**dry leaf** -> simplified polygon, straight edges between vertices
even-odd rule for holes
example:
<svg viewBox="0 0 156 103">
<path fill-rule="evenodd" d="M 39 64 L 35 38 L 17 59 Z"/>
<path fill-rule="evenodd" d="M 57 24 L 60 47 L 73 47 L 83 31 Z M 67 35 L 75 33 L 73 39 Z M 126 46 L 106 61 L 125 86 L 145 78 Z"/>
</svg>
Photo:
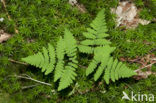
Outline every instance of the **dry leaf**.
<svg viewBox="0 0 156 103">
<path fill-rule="evenodd" d="M 73 6 L 77 4 L 78 3 L 77 0 L 69 0 L 69 4 L 71 4 Z"/>
<path fill-rule="evenodd" d="M 123 61 L 127 61 L 131 63 L 139 63 L 141 66 L 136 70 L 134 71 L 138 74 L 137 75 L 133 77 L 137 80 L 149 78 L 147 77 L 153 74 L 154 75 L 156 75 L 156 73 L 152 71 L 151 70 L 152 65 L 155 64 L 156 64 L 156 56 L 153 54 L 148 54 L 143 57 L 136 56 L 136 58 L 133 58 L 135 59 L 121 57 L 120 60 Z M 146 69 L 146 71 L 143 71 L 141 70 Z"/>
<path fill-rule="evenodd" d="M 73 5 L 71 6 L 76 6 L 78 9 L 79 10 L 83 13 L 86 13 L 86 9 L 84 5 L 82 4 L 80 4 L 76 1 L 78 0 L 69 0 L 69 4 Z"/>
<path fill-rule="evenodd" d="M 139 10 L 137 8 L 134 3 L 127 1 L 122 1 L 118 4 L 120 5 L 115 9 L 116 8 L 112 8 L 112 13 L 115 13 L 117 16 L 116 20 L 117 24 L 117 28 L 119 26 L 126 26 L 126 28 L 135 28 L 137 27 L 139 23 L 143 25 L 146 25 L 150 23 L 150 21 L 144 20 L 139 18 L 138 14 Z"/>
<path fill-rule="evenodd" d="M 11 36 L 10 34 L 6 33 L 2 30 L 0 30 L 0 43 L 1 43 L 8 40 Z"/>
</svg>

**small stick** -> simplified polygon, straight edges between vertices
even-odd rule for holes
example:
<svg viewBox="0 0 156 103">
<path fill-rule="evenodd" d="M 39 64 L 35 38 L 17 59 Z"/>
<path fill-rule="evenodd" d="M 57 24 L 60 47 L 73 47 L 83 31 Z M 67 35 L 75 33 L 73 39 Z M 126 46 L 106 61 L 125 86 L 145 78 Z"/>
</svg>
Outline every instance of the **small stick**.
<svg viewBox="0 0 156 103">
<path fill-rule="evenodd" d="M 6 5 L 5 0 L 1 0 L 2 3 L 6 13 L 10 22 L 11 18 L 6 8 Z M 14 29 L 16 34 L 18 34 L 18 29 L 17 31 L 16 26 Z"/>
<path fill-rule="evenodd" d="M 26 63 L 17 61 L 12 59 L 7 59 L 10 61 L 14 63 L 25 65 L 29 65 Z"/>
<path fill-rule="evenodd" d="M 134 71 L 137 72 L 145 68 L 150 67 L 154 64 L 156 63 L 156 62 L 154 62 L 150 64 L 143 67 L 136 70 Z"/>
<path fill-rule="evenodd" d="M 38 86 L 40 84 L 36 84 L 36 85 L 24 86 L 23 85 L 22 90 L 32 88 Z"/>
<path fill-rule="evenodd" d="M 30 76 L 28 77 L 17 75 L 16 74 L 12 76 L 15 76 L 13 77 L 20 78 L 30 80 L 31 80 L 38 83 L 50 86 L 53 86 L 49 83 L 44 82 L 31 78 Z"/>
</svg>

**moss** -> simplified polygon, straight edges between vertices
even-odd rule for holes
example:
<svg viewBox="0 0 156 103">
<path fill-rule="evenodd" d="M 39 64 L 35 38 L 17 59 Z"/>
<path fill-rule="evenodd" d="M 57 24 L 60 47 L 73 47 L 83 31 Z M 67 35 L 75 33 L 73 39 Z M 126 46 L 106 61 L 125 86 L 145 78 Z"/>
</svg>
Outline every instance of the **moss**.
<svg viewBox="0 0 156 103">
<path fill-rule="evenodd" d="M 73 7 L 68 4 L 68 0 L 11 0 L 7 2 L 7 9 L 12 19 L 11 21 L 8 20 L 5 12 L 0 3 L 0 16 L 5 18 L 4 22 L 0 22 L 0 27 L 6 31 L 14 36 L 6 42 L 1 44 L 0 45 L 0 87 L 5 98 L 0 100 L 5 102 L 7 99 L 11 103 L 29 103 L 33 102 L 36 103 L 40 102 L 45 103 L 53 103 L 58 102 L 71 103 L 75 102 L 80 103 L 104 103 L 113 102 L 111 103 L 125 102 L 121 100 L 122 91 L 131 92 L 131 91 L 147 93 L 152 93 L 156 95 L 155 81 L 155 77 L 151 76 L 145 80 L 136 81 L 132 78 L 128 79 L 122 79 L 115 83 L 111 83 L 109 86 L 102 82 L 102 85 L 98 86 L 98 82 L 94 83 L 92 80 L 90 81 L 84 76 L 85 68 L 79 68 L 78 72 L 79 74 L 77 83 L 80 85 L 78 89 L 83 91 L 87 89 L 92 89 L 94 90 L 82 95 L 76 92 L 70 97 L 57 93 L 52 92 L 53 89 L 56 89 L 57 85 L 54 85 L 51 75 L 45 76 L 36 68 L 30 66 L 26 66 L 10 62 L 7 58 L 11 58 L 15 60 L 20 61 L 22 57 L 28 56 L 37 52 L 44 46 L 48 43 L 55 45 L 60 35 L 63 35 L 64 27 L 68 27 L 72 32 L 76 38 L 76 39 L 80 40 L 83 38 L 81 33 L 85 31 L 90 22 L 101 8 L 106 8 L 106 20 L 109 31 L 110 36 L 109 38 L 117 48 L 113 56 L 118 58 L 123 57 L 130 57 L 141 56 L 145 55 L 156 46 L 156 23 L 151 23 L 145 26 L 141 25 L 135 30 L 130 30 L 124 31 L 119 28 L 115 28 L 114 16 L 110 12 L 110 7 L 116 7 L 118 3 L 117 0 L 104 0 L 106 1 L 98 0 L 99 1 L 91 0 L 78 0 L 87 8 L 87 13 L 82 13 L 75 7 Z M 18 79 L 9 76 L 16 74 L 18 75 L 23 74 L 27 74 L 34 78 L 38 80 L 47 82 L 52 84 L 52 87 L 41 85 L 31 88 L 23 90 L 22 87 L 36 84 L 35 82 L 28 80 L 22 79 Z M 137 5 L 144 9 L 143 10 L 140 15 L 143 19 L 152 20 L 155 14 L 154 6 L 150 6 L 143 4 L 141 0 L 139 0 Z M 89 61 L 88 60 L 88 56 L 81 54 L 80 53 L 79 58 L 85 58 L 79 63 L 82 65 L 87 65 Z M 19 34 L 14 34 L 14 29 L 15 25 L 19 31 Z M 139 66 L 135 65 L 127 64 L 134 69 Z M 71 88 L 70 88 L 63 92 L 69 93 Z M 151 70 L 155 70 L 156 66 L 154 64 Z M 94 91 L 95 88 L 99 88 L 99 90 Z M 149 14 L 148 10 L 152 10 Z M 151 2 L 149 5 L 153 5 Z M 94 89 L 93 85 L 95 85 Z"/>
</svg>

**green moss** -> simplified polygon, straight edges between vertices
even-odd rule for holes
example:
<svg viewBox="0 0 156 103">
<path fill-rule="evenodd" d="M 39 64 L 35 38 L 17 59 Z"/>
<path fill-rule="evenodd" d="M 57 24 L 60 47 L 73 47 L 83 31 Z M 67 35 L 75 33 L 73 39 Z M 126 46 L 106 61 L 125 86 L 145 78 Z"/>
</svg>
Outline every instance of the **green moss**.
<svg viewBox="0 0 156 103">
<path fill-rule="evenodd" d="M 7 58 L 11 58 L 20 62 L 20 58 L 36 53 L 44 46 L 48 43 L 55 45 L 59 38 L 59 36 L 63 35 L 64 28 L 67 27 L 71 30 L 75 37 L 79 40 L 83 38 L 81 33 L 86 30 L 90 22 L 96 15 L 98 11 L 102 8 L 106 8 L 106 20 L 109 31 L 110 36 L 109 38 L 115 47 L 118 47 L 114 53 L 114 58 L 118 57 L 129 57 L 142 56 L 147 54 L 151 50 L 156 47 L 156 23 L 151 23 L 145 26 L 140 25 L 134 30 L 130 30 L 124 31 L 119 28 L 115 28 L 115 16 L 109 12 L 111 7 L 116 7 L 118 3 L 117 0 L 97 0 L 99 1 L 91 0 L 78 0 L 87 8 L 87 13 L 82 13 L 75 7 L 73 7 L 68 4 L 68 0 L 11 0 L 7 2 L 7 9 L 12 19 L 11 21 L 8 20 L 5 12 L 0 3 L 0 16 L 5 18 L 4 22 L 0 22 L 0 28 L 13 35 L 15 35 L 5 43 L 0 44 L 0 93 L 3 94 L 4 98 L 0 100 L 5 103 L 6 99 L 10 103 L 36 103 L 40 102 L 45 103 L 53 103 L 57 102 L 72 103 L 110 103 L 108 102 L 117 103 L 123 103 L 128 101 L 121 101 L 122 91 L 130 92 L 133 91 L 135 92 L 152 93 L 156 95 L 155 81 L 155 77 L 151 76 L 145 80 L 136 81 L 133 79 L 122 79 L 115 83 L 111 83 L 109 86 L 102 82 L 102 85 L 98 86 L 98 82 L 94 83 L 83 75 L 85 71 L 85 68 L 79 68 L 78 73 L 77 82 L 80 86 L 79 85 L 78 89 L 83 91 L 87 89 L 93 89 L 93 90 L 85 94 L 80 94 L 76 92 L 70 97 L 57 93 L 52 92 L 53 89 L 56 89 L 57 85 L 54 85 L 53 80 L 51 75 L 45 76 L 37 69 L 33 67 L 21 65 L 22 64 L 11 63 Z M 143 8 L 140 15 L 142 19 L 143 18 L 149 20 L 153 19 L 155 16 L 155 4 L 150 2 L 142 4 L 143 0 L 136 1 L 139 7 Z M 41 85 L 28 89 L 22 90 L 22 87 L 36 84 L 37 83 L 29 80 L 22 79 L 18 79 L 9 76 L 16 74 L 18 75 L 23 74 L 27 74 L 33 78 L 38 80 L 47 82 L 52 84 L 52 87 Z M 80 63 L 80 65 L 86 65 L 90 62 L 86 60 L 92 58 L 80 53 L 79 58 L 84 58 Z M 131 64 L 126 63 L 135 70 L 138 66 L 135 64 Z M 14 34 L 14 29 L 15 25 L 19 31 L 19 34 Z M 70 88 L 62 92 L 70 93 Z M 156 67 L 154 64 L 151 70 L 155 71 Z M 95 90 L 95 88 L 99 88 L 99 90 Z M 96 86 L 93 88 L 92 85 Z M 156 52 L 152 53 L 156 54 Z"/>
</svg>

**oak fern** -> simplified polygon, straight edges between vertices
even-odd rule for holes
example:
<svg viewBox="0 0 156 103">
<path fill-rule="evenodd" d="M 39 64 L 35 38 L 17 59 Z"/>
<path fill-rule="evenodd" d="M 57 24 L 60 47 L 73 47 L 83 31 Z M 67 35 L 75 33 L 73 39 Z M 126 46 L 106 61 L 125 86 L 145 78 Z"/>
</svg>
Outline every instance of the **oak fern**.
<svg viewBox="0 0 156 103">
<path fill-rule="evenodd" d="M 79 50 L 84 53 L 91 54 L 93 53 L 94 54 L 94 58 L 93 59 L 89 65 L 86 71 L 86 76 L 90 75 L 91 73 L 95 72 L 94 76 L 94 80 L 97 81 L 103 74 L 103 77 L 107 84 L 109 84 L 109 80 L 111 79 L 113 81 L 117 80 L 120 78 L 129 77 L 135 75 L 136 73 L 127 67 L 126 66 L 126 65 L 121 62 L 120 63 L 117 59 L 113 60 L 113 57 L 112 59 L 111 54 L 115 49 L 114 47 L 110 47 L 111 42 L 104 38 L 110 36 L 106 33 L 107 31 L 107 29 L 105 20 L 104 9 L 100 11 L 97 16 L 90 25 L 91 27 L 86 30 L 88 31 L 83 33 L 83 34 L 86 38 L 85 40 L 81 41 L 79 46 Z"/>
<path fill-rule="evenodd" d="M 98 14 L 97 16 L 90 25 L 90 28 L 87 28 L 87 32 L 84 32 L 83 35 L 86 39 L 80 42 L 80 45 L 77 46 L 77 44 L 72 34 L 69 30 L 65 29 L 64 34 L 64 38 L 60 37 L 59 41 L 57 42 L 56 49 L 51 45 L 49 43 L 47 50 L 44 46 L 42 52 L 38 52 L 38 53 L 31 56 L 25 57 L 27 58 L 22 58 L 22 60 L 29 64 L 30 64 L 39 68 L 41 68 L 42 72 L 45 72 L 45 76 L 46 75 L 54 71 L 54 82 L 59 82 L 58 91 L 62 90 L 66 88 L 72 84 L 75 79 L 77 75 L 76 72 L 77 67 L 78 68 L 77 63 L 78 65 L 77 56 L 77 48 L 78 46 L 79 51 L 83 53 L 91 54 L 95 55 L 86 70 L 86 76 L 93 74 L 94 74 L 94 80 L 97 81 L 101 76 L 105 80 L 108 85 L 110 80 L 114 82 L 120 78 L 130 77 L 136 74 L 135 72 L 130 69 L 124 64 L 116 59 L 112 59 L 114 58 L 110 56 L 115 49 L 116 48 L 110 46 L 111 42 L 105 39 L 109 36 L 106 32 L 108 31 L 107 29 L 104 12 L 103 8 Z"/>
<path fill-rule="evenodd" d="M 60 39 L 57 43 L 56 51 L 51 44 L 49 44 L 47 49 L 43 47 L 43 51 L 31 56 L 25 57 L 27 58 L 22 58 L 22 60 L 34 66 L 38 67 L 42 69 L 42 72 L 45 72 L 46 75 L 52 72 L 54 69 L 55 68 L 54 77 L 54 82 L 60 80 L 58 90 L 59 91 L 68 87 L 73 81 L 77 75 L 75 72 L 77 67 L 77 63 L 78 63 L 76 59 L 77 59 L 77 55 L 76 54 L 77 50 L 77 46 L 76 41 L 73 36 L 71 32 L 66 29 L 65 28 L 64 36 L 64 40 L 61 36 Z M 67 63 L 65 63 L 64 59 L 66 59 L 65 56 L 66 54 L 68 58 L 69 59 Z M 57 58 L 57 63 L 55 67 L 55 65 L 55 61 L 56 63 L 55 55 Z"/>
</svg>

